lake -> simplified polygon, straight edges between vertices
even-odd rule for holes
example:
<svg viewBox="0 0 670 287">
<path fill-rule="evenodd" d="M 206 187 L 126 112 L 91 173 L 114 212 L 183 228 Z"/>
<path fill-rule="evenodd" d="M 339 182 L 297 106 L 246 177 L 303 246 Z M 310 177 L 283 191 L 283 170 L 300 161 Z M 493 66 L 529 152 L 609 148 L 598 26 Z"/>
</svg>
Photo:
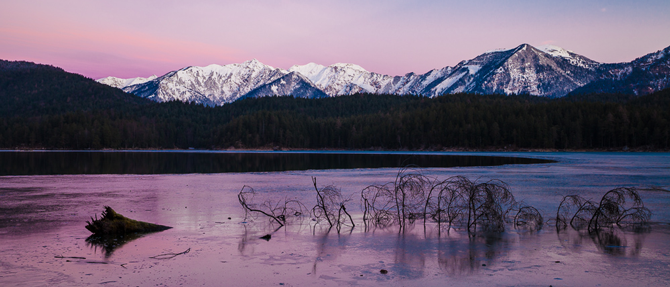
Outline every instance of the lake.
<svg viewBox="0 0 670 287">
<path fill-rule="evenodd" d="M 97 153 L 80 155 L 89 174 L 78 174 L 67 160 L 59 168 L 10 170 L 2 157 L 4 176 L 0 176 L 0 286 L 63 286 L 101 284 L 108 286 L 157 285 L 320 286 L 360 285 L 487 286 L 530 285 L 553 286 L 670 286 L 670 191 L 670 153 L 390 153 L 389 165 L 337 166 L 299 163 L 304 160 L 320 162 L 298 152 L 298 166 L 284 171 L 252 169 L 226 173 L 219 167 L 231 159 L 219 159 L 215 169 L 193 169 L 182 172 L 167 168 L 153 169 L 149 172 L 133 171 L 128 166 L 152 166 L 141 162 L 130 162 L 126 154 L 110 152 L 101 156 L 119 157 L 112 170 L 100 164 L 87 164 Z M 439 232 L 434 225 L 413 224 L 402 233 L 393 228 L 364 230 L 359 192 L 367 186 L 393 181 L 398 172 L 397 163 L 406 163 L 408 158 L 423 159 L 439 162 L 419 171 L 427 177 L 443 179 L 457 175 L 480 181 L 499 179 L 508 184 L 516 199 L 537 208 L 546 220 L 554 216 L 563 196 L 574 194 L 596 200 L 609 190 L 618 187 L 637 187 L 646 207 L 653 211 L 651 229 L 644 232 L 618 231 L 596 236 L 570 230 L 558 233 L 550 223 L 538 231 L 530 232 L 508 226 L 504 232 L 471 236 L 462 230 Z M 236 195 L 245 185 L 253 187 L 261 197 L 297 199 L 311 207 L 316 203 L 312 177 L 316 178 L 319 186 L 334 185 L 353 200 L 347 203 L 357 227 L 338 232 L 308 218 L 279 228 L 264 217 L 246 217 Z M 106 204 L 130 218 L 172 226 L 169 230 L 102 243 L 88 240 L 90 232 L 83 227 L 90 216 L 99 215 Z M 9 157 L 32 158 L 33 166 L 44 167 L 44 156 L 63 157 L 62 153 L 43 152 L 37 156 L 17 151 Z M 263 153 L 261 162 L 282 162 L 283 153 Z M 488 156 L 500 158 L 488 163 L 469 164 L 464 158 L 481 159 Z M 443 159 L 455 156 L 464 162 L 441 166 Z M 366 152 L 343 156 L 347 162 L 367 162 L 356 158 Z M 191 165 L 184 156 L 168 154 L 177 158 L 177 165 Z M 494 161 L 523 157 L 534 161 L 500 162 Z M 161 156 L 149 153 L 139 156 L 143 159 Z M 185 154 L 196 158 L 207 152 Z M 232 154 L 233 158 L 254 156 Z M 260 238 L 271 233 L 269 241 Z M 180 254 L 171 258 L 166 253 Z"/>
<path fill-rule="evenodd" d="M 412 165 L 423 167 L 493 166 L 509 164 L 526 164 L 549 163 L 554 161 L 535 158 L 496 156 L 461 155 L 432 153 L 374 152 L 265 152 L 177 151 L 106 151 L 30 151 L 24 152 L 0 151 L 0 175 L 96 174 L 169 174 L 202 173 L 255 172 L 327 169 L 343 169 L 401 167 Z"/>
</svg>

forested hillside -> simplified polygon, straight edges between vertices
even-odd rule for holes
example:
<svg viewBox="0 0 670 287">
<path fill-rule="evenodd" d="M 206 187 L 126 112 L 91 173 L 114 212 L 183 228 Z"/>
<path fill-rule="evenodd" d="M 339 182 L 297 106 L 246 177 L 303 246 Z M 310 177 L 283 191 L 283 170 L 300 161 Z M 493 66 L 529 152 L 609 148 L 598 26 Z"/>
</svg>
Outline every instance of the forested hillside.
<svg viewBox="0 0 670 287">
<path fill-rule="evenodd" d="M 139 105 L 151 103 L 150 101 L 126 93 L 122 91 L 94 81 L 81 75 L 66 72 L 56 67 L 21 61 L 10 61 L 0 60 L 0 115 L 4 118 L 14 116 L 31 116 L 52 115 L 80 111 L 109 110 L 115 109 L 120 110 L 127 109 Z"/>
</svg>

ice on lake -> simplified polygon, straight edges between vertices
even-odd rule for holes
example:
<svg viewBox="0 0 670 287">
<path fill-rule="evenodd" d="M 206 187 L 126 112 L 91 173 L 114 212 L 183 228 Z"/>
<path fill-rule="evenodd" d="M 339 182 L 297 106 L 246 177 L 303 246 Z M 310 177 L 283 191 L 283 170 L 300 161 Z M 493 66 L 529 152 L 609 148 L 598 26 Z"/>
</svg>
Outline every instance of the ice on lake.
<svg viewBox="0 0 670 287">
<path fill-rule="evenodd" d="M 358 196 L 365 186 L 392 181 L 399 171 L 395 168 L 318 170 L 250 173 L 129 175 L 53 175 L 0 177 L 0 286 L 66 286 L 96 284 L 111 286 L 179 285 L 188 286 L 299 286 L 382 285 L 405 286 L 508 286 L 512 285 L 571 286 L 670 286 L 670 154 L 666 153 L 454 153 L 460 155 L 496 155 L 553 159 L 556 163 L 476 167 L 428 168 L 422 171 L 428 176 L 445 179 L 456 174 L 480 180 L 499 179 L 509 184 L 516 199 L 536 207 L 547 220 L 553 216 L 563 196 L 573 194 L 596 200 L 608 190 L 621 186 L 638 188 L 646 206 L 652 211 L 652 231 L 640 233 L 618 231 L 607 237 L 590 236 L 572 231 L 558 233 L 549 225 L 537 232 L 526 232 L 509 227 L 502 233 L 471 237 L 459 230 L 438 234 L 434 227 L 417 224 L 400 234 L 394 229 L 373 229 L 366 232 L 362 227 Z M 310 207 L 316 200 L 310 177 L 316 177 L 320 185 L 333 184 L 352 197 L 349 209 L 358 225 L 351 230 L 330 230 L 309 220 L 277 229 L 266 220 L 246 218 L 236 196 L 244 185 L 252 186 L 259 193 L 273 196 L 297 198 Z M 91 233 L 83 227 L 89 217 L 100 213 L 106 204 L 130 218 L 172 226 L 171 230 L 107 242 L 105 247 L 86 240 Z M 190 248 L 189 252 L 165 259 L 153 258 L 157 255 L 184 252 Z M 259 238 L 268 234 L 272 235 L 270 241 Z"/>
</svg>

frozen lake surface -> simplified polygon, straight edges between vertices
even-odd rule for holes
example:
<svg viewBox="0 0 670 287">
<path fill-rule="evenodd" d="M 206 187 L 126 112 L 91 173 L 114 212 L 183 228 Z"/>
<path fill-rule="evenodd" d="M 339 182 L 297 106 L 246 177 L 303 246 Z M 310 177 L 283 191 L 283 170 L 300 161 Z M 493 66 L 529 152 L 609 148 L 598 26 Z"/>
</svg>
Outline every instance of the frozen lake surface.
<svg viewBox="0 0 670 287">
<path fill-rule="evenodd" d="M 434 227 L 417 224 L 402 234 L 393 229 L 363 231 L 358 196 L 365 186 L 392 181 L 399 170 L 392 168 L 289 171 L 281 172 L 136 175 L 45 175 L 0 177 L 0 286 L 68 286 L 79 285 L 134 286 L 160 285 L 169 286 L 333 286 L 350 285 L 373 286 L 508 286 L 512 285 L 559 286 L 670 286 L 670 161 L 669 153 L 440 153 L 455 155 L 514 156 L 556 160 L 557 163 L 528 164 L 476 167 L 428 168 L 423 170 L 425 175 L 442 179 L 457 175 L 480 180 L 499 179 L 509 184 L 516 199 L 536 207 L 548 219 L 554 216 L 562 197 L 574 193 L 597 201 L 608 190 L 622 186 L 639 188 L 646 207 L 652 211 L 652 231 L 643 233 L 615 232 L 610 238 L 597 238 L 571 231 L 558 234 L 552 225 L 533 233 L 514 230 L 510 225 L 503 234 L 471 237 L 461 230 L 439 235 Z M 293 224 L 277 230 L 264 219 L 249 221 L 235 196 L 245 184 L 262 194 L 295 197 L 311 207 L 316 202 L 311 176 L 316 177 L 320 186 L 332 184 L 354 198 L 349 207 L 357 227 L 338 233 L 307 220 L 302 224 Z M 100 213 L 106 204 L 129 218 L 172 226 L 170 230 L 118 241 L 117 248 L 105 248 L 85 241 L 90 234 L 84 227 L 89 217 Z M 184 252 L 190 248 L 190 252 L 166 259 L 150 258 L 160 254 Z M 272 233 L 270 241 L 259 238 Z"/>
</svg>

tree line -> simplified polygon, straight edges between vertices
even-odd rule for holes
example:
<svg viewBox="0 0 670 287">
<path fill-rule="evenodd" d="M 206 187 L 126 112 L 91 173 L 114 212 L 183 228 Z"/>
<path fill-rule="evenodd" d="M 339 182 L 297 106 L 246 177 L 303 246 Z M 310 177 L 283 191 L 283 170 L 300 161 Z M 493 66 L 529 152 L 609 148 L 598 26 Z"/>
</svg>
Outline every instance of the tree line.
<svg viewBox="0 0 670 287">
<path fill-rule="evenodd" d="M 348 149 L 428 149 L 461 148 L 480 149 L 495 148 L 580 149 L 643 148 L 664 149 L 670 148 L 670 89 L 649 95 L 634 98 L 617 95 L 588 95 L 558 99 L 551 99 L 520 95 L 515 96 L 459 94 L 434 97 L 361 94 L 323 99 L 305 99 L 289 97 L 268 97 L 242 100 L 218 107 L 179 102 L 130 104 L 64 112 L 0 117 L 0 148 L 92 149 L 174 149 L 198 148 L 203 149 L 251 148 Z"/>
</svg>

